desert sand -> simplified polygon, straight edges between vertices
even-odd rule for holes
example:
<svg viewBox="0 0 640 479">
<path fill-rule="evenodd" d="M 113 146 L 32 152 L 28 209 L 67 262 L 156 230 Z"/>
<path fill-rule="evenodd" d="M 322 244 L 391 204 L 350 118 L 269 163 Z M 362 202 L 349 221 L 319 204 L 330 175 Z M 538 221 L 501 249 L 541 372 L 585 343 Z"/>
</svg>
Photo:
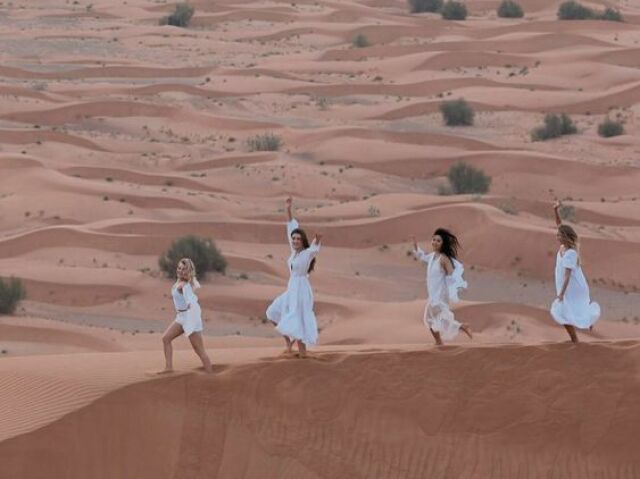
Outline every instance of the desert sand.
<svg viewBox="0 0 640 479">
<path fill-rule="evenodd" d="M 197 11 L 188 29 L 158 25 L 175 5 L 158 1 L 27 0 L 0 4 L 0 275 L 21 277 L 29 294 L 15 315 L 0 319 L 0 477 L 15 478 L 479 478 L 639 478 L 640 309 L 640 3 L 617 1 L 626 22 L 556 20 L 557 1 L 521 0 L 525 19 L 497 19 L 497 1 L 469 0 L 467 21 L 450 23 L 433 14 L 410 15 L 404 0 L 310 1 L 191 1 Z M 158 258 L 174 240 L 189 233 L 212 238 L 230 263 L 226 275 L 210 274 L 199 293 L 205 320 L 205 343 L 215 364 L 214 375 L 203 375 L 186 339 L 177 340 L 176 374 L 158 377 L 154 373 L 163 366 L 160 335 L 173 318 L 169 280 L 159 271 Z M 325 235 L 313 280 L 321 342 L 307 361 L 279 357 L 283 342 L 263 317 L 268 303 L 286 287 L 287 275 L 283 199 L 293 194 L 302 226 Z M 469 288 L 454 312 L 475 331 L 472 343 L 463 335 L 439 350 L 423 324 L 424 268 L 407 254 L 411 233 L 425 246 L 438 225 L 459 233 Z M 556 244 L 550 203 L 556 198 L 571 206 L 593 299 L 602 305 L 604 316 L 576 347 L 549 315 Z M 438 195 L 449 167 L 462 159 L 493 177 L 488 195 Z M 579 133 L 547 142 L 531 142 L 530 132 L 548 112 L 569 112 Z M 438 107 L 443 100 L 464 97 L 477 112 L 473 127 L 444 127 Z M 245 140 L 268 131 L 281 136 L 284 145 L 276 152 L 250 152 Z M 605 117 L 625 120 L 625 135 L 602 139 L 596 129 Z M 356 49 L 351 42 L 362 33 L 371 46 Z M 599 10 L 612 2 L 590 1 Z"/>
</svg>

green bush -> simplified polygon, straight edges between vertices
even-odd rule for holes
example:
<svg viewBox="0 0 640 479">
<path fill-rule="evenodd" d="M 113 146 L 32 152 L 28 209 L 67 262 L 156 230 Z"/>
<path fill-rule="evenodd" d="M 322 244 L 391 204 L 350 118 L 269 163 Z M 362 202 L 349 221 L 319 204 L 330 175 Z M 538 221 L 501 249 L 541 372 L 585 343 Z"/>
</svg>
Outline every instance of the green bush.
<svg viewBox="0 0 640 479">
<path fill-rule="evenodd" d="M 161 21 L 161 25 L 168 25 L 182 27 L 187 27 L 191 19 L 195 12 L 195 8 L 187 3 L 177 3 L 175 9 L 175 10 L 172 14 L 167 17 L 164 17 Z"/>
<path fill-rule="evenodd" d="M 522 8 L 519 4 L 512 0 L 503 0 L 499 6 L 497 10 L 497 15 L 502 18 L 521 18 L 524 16 L 524 12 Z"/>
<path fill-rule="evenodd" d="M 574 207 L 570 205 L 564 205 L 564 204 L 560 206 L 559 210 L 559 214 L 562 220 L 565 220 L 571 222 L 575 222 L 576 218 L 576 211 Z"/>
<path fill-rule="evenodd" d="M 577 129 L 570 117 L 564 113 L 560 115 L 550 113 L 545 116 L 544 122 L 544 126 L 535 128 L 531 133 L 532 141 L 542 141 L 559 137 L 565 135 L 573 134 L 577 133 Z"/>
<path fill-rule="evenodd" d="M 619 10 L 616 10 L 612 8 L 608 7 L 604 10 L 604 12 L 603 13 L 598 15 L 597 18 L 602 20 L 611 21 L 623 22 L 624 21 L 622 15 Z"/>
<path fill-rule="evenodd" d="M 411 13 L 436 12 L 439 12 L 442 8 L 443 4 L 443 0 L 409 0 L 410 10 L 411 8 Z"/>
<path fill-rule="evenodd" d="M 170 247 L 159 260 L 160 269 L 170 277 L 175 276 L 178 262 L 183 258 L 190 258 L 194 263 L 198 277 L 203 278 L 210 272 L 220 272 L 224 274 L 227 266 L 227 262 L 212 240 L 205 238 L 189 235 L 175 240 Z"/>
<path fill-rule="evenodd" d="M 282 145 L 282 141 L 281 138 L 273 133 L 265 133 L 256 135 L 247 139 L 247 144 L 251 152 L 252 151 L 278 151 Z"/>
<path fill-rule="evenodd" d="M 593 19 L 595 15 L 593 11 L 589 8 L 582 5 L 574 0 L 569 0 L 564 2 L 560 5 L 558 9 L 557 14 L 558 19 L 565 20 L 582 20 Z"/>
<path fill-rule="evenodd" d="M 357 48 L 364 48 L 370 46 L 371 44 L 366 36 L 362 34 L 357 34 L 352 41 L 352 45 Z"/>
<path fill-rule="evenodd" d="M 15 311 L 19 302 L 26 297 L 25 289 L 21 280 L 16 278 L 11 278 L 7 280 L 0 278 L 0 314 L 13 314 Z"/>
<path fill-rule="evenodd" d="M 622 123 L 618 121 L 612 120 L 608 118 L 598 125 L 598 134 L 603 137 L 611 137 L 620 135 L 624 134 L 624 127 Z"/>
<path fill-rule="evenodd" d="M 447 126 L 468 126 L 473 125 L 475 113 L 469 104 L 463 99 L 461 98 L 457 100 L 445 101 L 440 105 L 440 109 L 444 121 Z"/>
<path fill-rule="evenodd" d="M 463 162 L 458 162 L 450 168 L 447 176 L 451 185 L 452 190 L 454 194 L 467 194 L 471 193 L 478 194 L 483 194 L 488 192 L 491 184 L 491 177 L 485 174 L 483 170 L 475 168 Z"/>
<path fill-rule="evenodd" d="M 467 9 L 465 4 L 454 0 L 448 0 L 443 6 L 441 12 L 442 18 L 446 20 L 465 20 L 467 16 Z"/>
</svg>

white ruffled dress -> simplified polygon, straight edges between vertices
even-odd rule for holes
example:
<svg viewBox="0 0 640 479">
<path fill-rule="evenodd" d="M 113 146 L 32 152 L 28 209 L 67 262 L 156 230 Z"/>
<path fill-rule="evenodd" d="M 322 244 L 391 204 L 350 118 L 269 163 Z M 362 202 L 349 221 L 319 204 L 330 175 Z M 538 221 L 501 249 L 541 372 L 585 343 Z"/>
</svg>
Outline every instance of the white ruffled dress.
<svg viewBox="0 0 640 479">
<path fill-rule="evenodd" d="M 557 253 L 555 272 L 556 293 L 560 294 L 564 280 L 565 269 L 571 270 L 569 283 L 565 292 L 563 301 L 555 300 L 552 304 L 550 311 L 555 321 L 562 325 L 570 325 L 582 329 L 588 329 L 599 319 L 601 312 L 599 304 L 591 301 L 588 283 L 581 268 L 578 255 L 575 249 L 560 250 Z"/>
<path fill-rule="evenodd" d="M 294 251 L 291 241 L 291 233 L 300 226 L 296 220 L 292 219 L 287 225 L 287 235 L 291 252 L 288 262 L 290 277 L 286 291 L 275 299 L 266 311 L 266 317 L 277 325 L 276 329 L 282 334 L 292 339 L 301 341 L 307 345 L 313 345 L 317 343 L 318 337 L 318 330 L 316 318 L 314 311 L 314 297 L 309 278 L 308 269 L 312 260 L 319 253 L 320 245 L 314 241 L 309 247 L 299 252 Z"/>
<path fill-rule="evenodd" d="M 459 331 L 461 323 L 455 320 L 455 316 L 450 309 L 450 305 L 459 301 L 458 291 L 467 287 L 467 282 L 463 279 L 464 267 L 458 260 L 452 258 L 454 269 L 451 275 L 447 276 L 440 262 L 441 255 L 434 253 L 427 254 L 419 248 L 413 252 L 417 259 L 427 264 L 427 272 L 426 277 L 428 297 L 423 319 L 427 327 L 434 331 L 440 333 L 441 339 L 448 340 L 455 338 Z"/>
<path fill-rule="evenodd" d="M 192 333 L 203 331 L 203 324 L 201 316 L 201 309 L 198 302 L 198 299 L 193 290 L 191 284 L 187 283 L 182 287 L 182 294 L 175 285 L 171 288 L 172 297 L 176 311 L 176 315 L 175 322 L 182 326 L 185 336 L 189 337 Z"/>
</svg>

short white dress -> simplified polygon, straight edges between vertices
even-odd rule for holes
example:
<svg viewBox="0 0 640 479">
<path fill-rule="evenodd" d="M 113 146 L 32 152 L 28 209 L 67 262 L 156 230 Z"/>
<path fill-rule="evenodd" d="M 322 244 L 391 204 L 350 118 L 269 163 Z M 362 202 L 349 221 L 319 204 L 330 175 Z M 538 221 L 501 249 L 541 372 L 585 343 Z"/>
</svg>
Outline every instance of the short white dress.
<svg viewBox="0 0 640 479">
<path fill-rule="evenodd" d="M 182 287 L 182 294 L 174 284 L 171 290 L 173 300 L 177 315 L 174 321 L 182 326 L 185 336 L 189 337 L 192 333 L 203 331 L 203 326 L 201 314 L 201 309 L 198 302 L 198 299 L 194 292 L 191 284 L 187 283 Z"/>
<path fill-rule="evenodd" d="M 561 249 L 557 253 L 555 272 L 556 294 L 560 294 L 564 280 L 565 269 L 571 270 L 569 283 L 562 302 L 557 299 L 552 303 L 550 311 L 555 321 L 562 325 L 570 325 L 582 329 L 588 329 L 599 319 L 601 312 L 599 304 L 591 301 L 588 283 L 581 268 L 578 254 L 575 249 Z"/>
<path fill-rule="evenodd" d="M 419 248 L 413 252 L 417 259 L 427 264 L 427 272 L 426 277 L 428 297 L 423 319 L 427 327 L 434 331 L 440 333 L 441 339 L 448 340 L 455 338 L 459 331 L 461 323 L 455 320 L 455 316 L 450 309 L 450 305 L 459 301 L 458 291 L 467 287 L 467 282 L 463 279 L 464 267 L 458 260 L 452 258 L 454 269 L 451 275 L 447 276 L 440 262 L 441 255 L 434 253 L 427 254 Z"/>
<path fill-rule="evenodd" d="M 305 345 L 313 345 L 317 343 L 318 337 L 318 330 L 316 318 L 314 312 L 314 297 L 309 278 L 308 269 L 311 262 L 320 250 L 320 245 L 314 240 L 309 247 L 299 252 L 294 250 L 291 240 L 291 232 L 300 226 L 294 218 L 287 225 L 287 235 L 291 251 L 291 255 L 288 260 L 288 266 L 290 274 L 287 290 L 273 301 L 266 311 L 267 319 L 277 324 L 276 329 L 282 334 L 296 340 L 302 341 Z"/>
</svg>

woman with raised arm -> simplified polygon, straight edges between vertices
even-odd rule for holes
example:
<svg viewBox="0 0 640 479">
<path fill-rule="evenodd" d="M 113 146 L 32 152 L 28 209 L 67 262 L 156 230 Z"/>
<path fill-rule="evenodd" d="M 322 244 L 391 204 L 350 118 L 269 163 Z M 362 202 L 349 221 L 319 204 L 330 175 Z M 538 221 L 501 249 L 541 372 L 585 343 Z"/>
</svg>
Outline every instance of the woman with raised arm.
<svg viewBox="0 0 640 479">
<path fill-rule="evenodd" d="M 551 307 L 551 314 L 555 321 L 564 326 L 569 335 L 572 342 L 579 343 L 575 328 L 588 329 L 599 319 L 601 312 L 599 303 L 591 302 L 589 288 L 586 278 L 583 273 L 579 253 L 578 235 L 572 227 L 562 223 L 560 213 L 561 203 L 557 200 L 553 207 L 556 224 L 558 228 L 556 237 L 560 245 L 556 258 L 555 277 L 556 292 L 557 296 Z"/>
<path fill-rule="evenodd" d="M 294 343 L 298 346 L 299 357 L 306 357 L 307 346 L 316 344 L 318 337 L 317 321 L 314 312 L 314 299 L 309 277 L 315 266 L 315 257 L 320 249 L 321 235 L 316 234 L 311 244 L 304 230 L 300 229 L 298 223 L 293 216 L 292 209 L 292 198 L 288 197 L 286 201 L 287 221 L 287 233 L 291 254 L 288 260 L 288 267 L 290 275 L 287 290 L 276 298 L 266 311 L 267 319 L 275 324 L 277 329 L 284 337 L 286 344 L 285 354 L 291 354 Z"/>
<path fill-rule="evenodd" d="M 437 345 L 443 345 L 443 340 L 450 340 L 456 337 L 460 329 L 472 340 L 472 334 L 468 326 L 457 321 L 453 313 L 450 309 L 450 304 L 459 301 L 458 290 L 468 287 L 462 276 L 464 271 L 463 265 L 457 260 L 459 241 L 454 234 L 443 228 L 438 228 L 434 233 L 431 240 L 432 253 L 426 254 L 418 245 L 414 236 L 412 237 L 414 254 L 417 259 L 427 264 L 427 285 L 428 297 L 423 319 L 425 324 L 430 330 Z"/>
</svg>

